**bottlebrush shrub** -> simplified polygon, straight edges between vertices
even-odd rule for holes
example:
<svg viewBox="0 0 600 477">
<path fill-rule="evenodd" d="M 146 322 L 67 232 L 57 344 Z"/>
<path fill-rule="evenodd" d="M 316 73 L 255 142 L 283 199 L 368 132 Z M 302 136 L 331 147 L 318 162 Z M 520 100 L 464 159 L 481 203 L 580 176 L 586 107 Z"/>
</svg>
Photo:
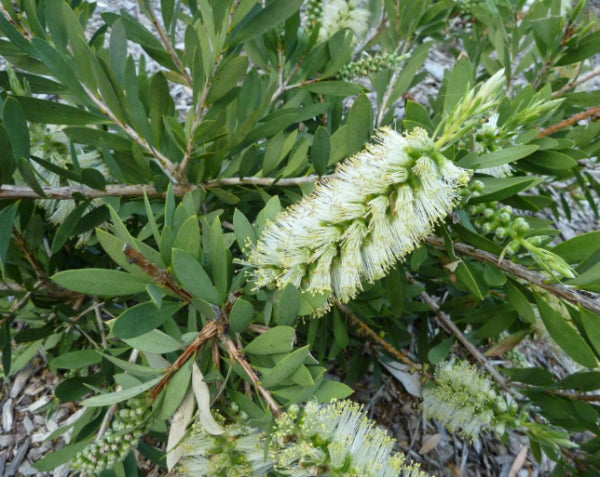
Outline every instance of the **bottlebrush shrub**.
<svg viewBox="0 0 600 477">
<path fill-rule="evenodd" d="M 148 474 L 150 465 L 185 475 L 440 475 L 435 448 L 427 458 L 393 440 L 401 429 L 381 429 L 384 419 L 370 391 L 393 386 L 398 410 L 413 409 L 469 442 L 520 433 L 529 439 L 528 466 L 551 459 L 557 476 L 600 473 L 598 432 L 600 232 L 592 230 L 565 241 L 553 222 L 570 223 L 576 208 L 596 216 L 599 185 L 594 175 L 600 123 L 592 120 L 598 113 L 590 59 L 600 51 L 598 20 L 582 1 L 568 6 L 557 0 L 496 2 L 313 0 L 139 2 L 140 18 L 121 12 L 96 11 L 98 5 L 85 1 L 5 1 L 0 12 L 0 51 L 6 67 L 0 74 L 0 342 L 3 378 L 11 379 L 41 351 L 50 369 L 60 377 L 55 399 L 85 408 L 78 419 L 49 438 L 70 433 L 68 445 L 33 464 L 43 472 L 65 463 L 86 473 L 111 469 L 118 475 Z M 439 82 L 424 66 L 432 50 L 453 55 Z M 527 345 L 534 341 L 562 365 L 547 369 Z M 359 387 L 366 409 L 352 402 Z"/>
</svg>

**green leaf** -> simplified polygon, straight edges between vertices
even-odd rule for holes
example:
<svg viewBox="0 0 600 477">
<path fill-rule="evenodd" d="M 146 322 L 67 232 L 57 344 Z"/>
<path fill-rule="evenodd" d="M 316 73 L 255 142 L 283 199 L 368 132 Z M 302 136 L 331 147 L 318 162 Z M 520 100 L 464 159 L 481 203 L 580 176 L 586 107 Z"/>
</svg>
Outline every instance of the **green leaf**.
<svg viewBox="0 0 600 477">
<path fill-rule="evenodd" d="M 254 316 L 254 309 L 251 303 L 241 298 L 239 298 L 235 303 L 231 310 L 229 317 L 229 328 L 236 333 L 241 333 L 245 332 L 252 321 Z"/>
<path fill-rule="evenodd" d="M 229 289 L 229 279 L 231 262 L 228 258 L 220 220 L 217 217 L 210 226 L 208 241 L 209 243 L 208 258 L 211 274 L 216 288 L 219 293 L 220 299 L 219 303 L 225 303 Z"/>
<path fill-rule="evenodd" d="M 585 341 L 579 334 L 575 328 L 571 325 L 556 311 L 540 297 L 536 295 L 536 300 L 541 317 L 548 332 L 553 339 L 561 348 L 566 353 L 575 361 L 589 368 L 593 368 L 597 366 L 598 362 L 593 352 Z"/>
<path fill-rule="evenodd" d="M 76 292 L 92 295 L 107 296 L 120 296 L 133 294 L 143 292 L 149 280 L 144 280 L 131 274 L 120 271 L 105 269 L 90 269 L 72 270 L 68 270 L 60 272 L 51 277 L 54 282 L 63 287 Z"/>
<path fill-rule="evenodd" d="M 102 123 L 107 121 L 105 117 L 91 113 L 81 108 L 78 108 L 54 101 L 50 101 L 32 97 L 20 96 L 14 96 L 22 108 L 25 117 L 28 121 L 46 124 L 75 125 L 80 125 Z"/>
<path fill-rule="evenodd" d="M 558 170 L 570 169 L 576 166 L 577 164 L 576 160 L 565 154 L 551 150 L 546 150 L 542 151 L 537 151 L 527 158 L 526 163 L 527 163 L 545 170 L 553 171 Z"/>
<path fill-rule="evenodd" d="M 2 354 L 0 364 L 2 367 L 4 375 L 10 375 L 10 373 L 12 362 L 12 346 L 10 328 L 10 322 L 6 321 L 0 328 L 0 353 Z"/>
<path fill-rule="evenodd" d="M 234 37 L 233 40 L 235 43 L 244 42 L 254 37 L 262 34 L 274 28 L 298 11 L 304 0 L 273 0 L 267 4 L 267 6 L 245 22 L 244 28 L 240 29 Z"/>
<path fill-rule="evenodd" d="M 153 302 L 147 302 L 138 304 L 125 310 L 117 319 L 112 330 L 117 337 L 122 339 L 126 339 L 135 337 L 157 328 L 174 315 L 181 307 L 183 303 L 169 302 L 163 302 L 159 310 Z"/>
<path fill-rule="evenodd" d="M 583 273 L 575 278 L 567 281 L 566 284 L 580 288 L 597 293 L 600 292 L 600 263 L 597 263 Z"/>
<path fill-rule="evenodd" d="M 163 378 L 159 376 L 154 379 L 135 386 L 117 391 L 96 396 L 83 400 L 80 404 L 87 407 L 101 407 L 125 401 L 145 392 L 160 382 L 160 380 Z"/>
<path fill-rule="evenodd" d="M 191 380 L 193 359 L 189 359 L 171 378 L 164 392 L 164 396 L 161 403 L 158 413 L 155 414 L 158 419 L 169 419 L 175 412 L 183 400 L 188 390 Z"/>
<path fill-rule="evenodd" d="M 600 317 L 594 313 L 586 309 L 581 308 L 580 311 L 580 321 L 583 328 L 588 339 L 596 353 L 600 355 Z"/>
<path fill-rule="evenodd" d="M 253 244 L 256 243 L 257 238 L 256 233 L 252 225 L 245 215 L 236 208 L 234 212 L 233 220 L 234 230 L 239 249 L 244 252 L 248 239 L 252 245 Z"/>
<path fill-rule="evenodd" d="M 507 296 L 508 301 L 511 305 L 528 323 L 533 324 L 537 321 L 535 313 L 531 304 L 524 294 L 512 280 L 508 280 L 504 287 L 504 290 Z"/>
<path fill-rule="evenodd" d="M 207 103 L 213 103 L 222 97 L 235 87 L 245 74 L 248 68 L 249 60 L 247 56 L 243 55 L 231 56 L 229 61 L 225 62 L 217 71 L 214 79 L 209 91 L 207 99 Z"/>
<path fill-rule="evenodd" d="M 301 301 L 300 292 L 292 284 L 288 284 L 282 292 L 275 307 L 274 314 L 276 320 L 279 325 L 291 325 L 298 315 L 300 308 Z"/>
<path fill-rule="evenodd" d="M 25 114 L 23 109 L 18 101 L 13 97 L 9 97 L 4 103 L 4 107 L 2 112 L 3 120 L 3 124 L 9 135 L 14 156 L 17 159 L 23 158 L 28 159 L 30 156 L 30 136 Z"/>
<path fill-rule="evenodd" d="M 430 348 L 427 354 L 428 361 L 434 365 L 439 363 L 447 358 L 453 345 L 455 341 L 454 337 L 449 337 L 444 340 L 438 344 Z"/>
<path fill-rule="evenodd" d="M 0 210 L 0 271 L 3 277 L 5 273 L 6 258 L 11 238 L 12 237 L 13 225 L 20 202 L 16 202 Z"/>
<path fill-rule="evenodd" d="M 330 160 L 330 154 L 331 148 L 329 132 L 326 128 L 319 126 L 316 131 L 313 140 L 311 148 L 311 161 L 318 175 L 321 176 L 326 173 L 327 166 Z"/>
<path fill-rule="evenodd" d="M 518 193 L 536 186 L 542 182 L 543 178 L 529 176 L 521 177 L 515 177 L 500 178 L 488 177 L 479 178 L 484 184 L 482 195 L 471 201 L 474 203 L 495 201 L 505 199 Z"/>
<path fill-rule="evenodd" d="M 184 288 L 195 296 L 210 303 L 217 304 L 221 304 L 220 296 L 207 273 L 199 262 L 188 252 L 178 249 L 173 249 L 171 264 L 174 273 L 178 280 Z"/>
<path fill-rule="evenodd" d="M 302 86 L 302 88 L 313 93 L 334 96 L 346 97 L 362 93 L 365 88 L 359 84 L 342 81 L 322 81 Z"/>
<path fill-rule="evenodd" d="M 164 354 L 176 351 L 182 348 L 183 344 L 169 335 L 159 330 L 155 329 L 142 335 L 131 338 L 125 339 L 123 341 L 133 348 L 137 349 L 142 352 L 158 354 Z"/>
<path fill-rule="evenodd" d="M 180 227 L 172 247 L 183 250 L 191 254 L 194 258 L 198 259 L 200 255 L 201 240 L 199 223 L 197 218 L 195 215 L 188 217 Z"/>
<path fill-rule="evenodd" d="M 116 151 L 124 151 L 130 153 L 132 148 L 132 143 L 130 139 L 102 130 L 76 126 L 63 128 L 63 132 L 74 142 L 79 144 L 90 145 L 101 148 L 105 145 Z"/>
<path fill-rule="evenodd" d="M 87 447 L 93 438 L 94 437 L 89 437 L 89 438 L 71 445 L 66 446 L 57 451 L 51 453 L 33 463 L 32 466 L 40 472 L 48 472 L 55 468 L 72 460 L 73 458 Z M 4 18 L 1 14 L 0 18 Z"/>
<path fill-rule="evenodd" d="M 329 299 L 331 297 L 331 293 L 324 292 L 318 293 L 314 293 L 311 291 L 301 291 L 301 300 L 300 307 L 298 311 L 298 315 L 301 316 L 311 315 L 321 308 L 322 308 Z"/>
<path fill-rule="evenodd" d="M 65 245 L 72 235 L 79 221 L 88 207 L 90 202 L 85 201 L 72 210 L 67 216 L 59 227 L 54 238 L 51 249 L 52 254 L 56 253 Z"/>
<path fill-rule="evenodd" d="M 443 110 L 447 113 L 451 112 L 456 105 L 463 97 L 468 88 L 473 85 L 473 66 L 467 58 L 463 57 L 455 64 L 453 69 L 449 76 L 446 85 L 446 90 L 444 98 L 444 105 Z"/>
<path fill-rule="evenodd" d="M 307 345 L 292 352 L 281 360 L 268 372 L 264 372 L 261 382 L 264 387 L 268 389 L 272 388 L 291 376 L 303 363 L 307 355 L 308 355 L 310 346 Z"/>
<path fill-rule="evenodd" d="M 137 376 L 143 377 L 152 376 L 159 374 L 164 374 L 168 369 L 162 369 L 150 367 L 129 362 L 115 357 L 109 354 L 104 353 L 102 356 L 109 361 L 121 369 L 132 375 Z"/>
<path fill-rule="evenodd" d="M 481 156 L 470 156 L 470 160 L 463 161 L 459 161 L 458 166 L 466 168 L 479 169 L 490 168 L 513 162 L 523 158 L 535 152 L 539 148 L 535 145 L 524 145 L 520 146 L 509 147 Z"/>
<path fill-rule="evenodd" d="M 100 362 L 102 358 L 101 354 L 94 350 L 79 350 L 65 353 L 51 360 L 49 364 L 52 367 L 63 369 L 78 369 L 87 367 Z"/>
<path fill-rule="evenodd" d="M 245 352 L 252 354 L 260 354 L 258 355 L 269 354 L 286 353 L 291 351 L 293 347 L 293 342 L 295 334 L 295 328 L 288 326 L 277 326 L 258 336 L 245 347 Z"/>
<path fill-rule="evenodd" d="M 460 282 L 476 297 L 480 300 L 484 300 L 484 297 L 479 286 L 472 273 L 471 270 L 465 262 L 461 262 L 458 266 L 455 273 Z"/>
<path fill-rule="evenodd" d="M 567 263 L 571 264 L 580 263 L 584 261 L 594 253 L 600 249 L 600 231 L 595 231 L 586 233 L 565 241 L 559 244 L 550 251 L 562 257 Z"/>
<path fill-rule="evenodd" d="M 354 393 L 353 389 L 345 384 L 337 381 L 324 379 L 314 393 L 315 398 L 321 403 L 327 403 L 334 399 L 343 399 Z"/>
</svg>

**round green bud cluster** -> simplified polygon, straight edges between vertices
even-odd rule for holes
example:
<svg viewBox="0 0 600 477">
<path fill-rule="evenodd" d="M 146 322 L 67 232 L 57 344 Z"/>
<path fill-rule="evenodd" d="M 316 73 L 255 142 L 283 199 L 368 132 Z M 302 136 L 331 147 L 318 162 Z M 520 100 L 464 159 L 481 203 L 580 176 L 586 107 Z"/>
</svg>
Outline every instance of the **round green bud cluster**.
<svg viewBox="0 0 600 477">
<path fill-rule="evenodd" d="M 323 14 L 323 0 L 308 0 L 305 5 L 306 5 L 306 15 L 307 23 L 313 26 L 320 22 L 321 18 Z"/>
<path fill-rule="evenodd" d="M 522 217 L 515 217 L 512 207 L 507 205 L 503 206 L 499 206 L 498 202 L 492 202 L 490 203 L 481 203 L 470 206 L 468 210 L 471 215 L 475 217 L 473 223 L 479 231 L 487 235 L 493 235 L 498 242 L 502 242 L 509 238 L 510 240 L 506 247 L 506 254 L 512 255 L 518 252 L 523 241 L 535 242 L 538 245 L 541 241 L 541 237 L 524 238 L 530 228 L 528 222 Z"/>
<path fill-rule="evenodd" d="M 353 61 L 345 65 L 338 74 L 339 79 L 348 80 L 357 77 L 362 77 L 375 74 L 385 69 L 393 69 L 398 67 L 405 57 L 397 54 L 398 53 L 377 53 L 373 55 L 367 55 L 356 61 Z"/>
<path fill-rule="evenodd" d="M 104 470 L 111 468 L 118 462 L 124 460 L 127 455 L 137 444 L 141 438 L 147 431 L 151 421 L 148 417 L 150 406 L 147 397 L 137 397 L 128 401 L 123 408 L 117 411 L 109 428 L 102 436 L 85 447 L 72 461 L 72 467 L 91 474 L 98 474 Z"/>
<path fill-rule="evenodd" d="M 575 274 L 570 266 L 559 256 L 541 247 L 544 237 L 540 236 L 527 236 L 530 231 L 530 225 L 524 217 L 515 217 L 511 206 L 501 206 L 496 202 L 480 203 L 469 207 L 468 211 L 474 217 L 473 224 L 484 234 L 493 235 L 494 239 L 500 243 L 505 243 L 504 250 L 500 256 L 518 254 L 521 247 L 528 251 L 530 256 L 545 270 L 552 276 L 556 278 L 574 278 Z"/>
</svg>

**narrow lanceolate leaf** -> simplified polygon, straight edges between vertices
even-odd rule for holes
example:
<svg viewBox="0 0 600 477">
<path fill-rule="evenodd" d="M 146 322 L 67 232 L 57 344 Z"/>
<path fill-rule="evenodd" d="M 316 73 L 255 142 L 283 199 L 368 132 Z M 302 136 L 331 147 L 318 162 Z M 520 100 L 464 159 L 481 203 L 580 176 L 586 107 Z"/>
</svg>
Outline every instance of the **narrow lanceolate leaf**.
<svg viewBox="0 0 600 477">
<path fill-rule="evenodd" d="M 5 272 L 6 260 L 8 250 L 12 234 L 12 228 L 19 204 L 19 202 L 15 202 L 15 203 L 0 210 L 0 271 L 3 277 Z"/>
<path fill-rule="evenodd" d="M 120 296 L 138 293 L 145 291 L 146 285 L 149 281 L 125 272 L 105 269 L 93 269 L 74 270 L 68 270 L 60 272 L 51 277 L 54 282 L 63 287 L 76 292 L 92 295 L 107 296 Z"/>
<path fill-rule="evenodd" d="M 291 16 L 300 8 L 304 0 L 276 0 L 269 3 L 264 9 L 260 11 L 248 22 L 244 26 L 233 39 L 236 43 L 246 41 L 254 37 L 262 34 L 274 28 Z"/>
<path fill-rule="evenodd" d="M 92 397 L 82 401 L 81 405 L 89 407 L 101 407 L 125 401 L 134 397 L 148 390 L 157 384 L 163 377 L 157 377 L 157 378 L 135 386 L 125 389 Z"/>
<path fill-rule="evenodd" d="M 593 368 L 597 366 L 598 362 L 592 350 L 586 342 L 572 325 L 570 324 L 544 300 L 540 296 L 535 296 L 540 313 L 543 322 L 550 335 L 556 342 L 572 359 L 586 367 Z"/>
</svg>

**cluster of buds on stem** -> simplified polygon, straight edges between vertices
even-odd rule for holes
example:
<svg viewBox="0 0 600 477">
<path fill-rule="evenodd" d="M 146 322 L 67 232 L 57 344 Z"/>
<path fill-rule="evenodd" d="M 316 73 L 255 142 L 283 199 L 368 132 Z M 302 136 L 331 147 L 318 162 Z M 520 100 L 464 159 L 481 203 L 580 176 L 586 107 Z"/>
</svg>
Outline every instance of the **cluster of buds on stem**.
<svg viewBox="0 0 600 477">
<path fill-rule="evenodd" d="M 137 397 L 129 400 L 122 409 L 118 410 L 114 417 L 108 430 L 100 437 L 84 448 L 72 461 L 73 468 L 92 474 L 99 474 L 104 470 L 113 467 L 117 462 L 122 461 L 137 444 L 141 438 L 147 431 L 151 421 L 148 417 L 150 410 L 150 404 L 148 399 L 144 397 Z"/>
<path fill-rule="evenodd" d="M 495 240 L 506 245 L 502 255 L 514 255 L 522 248 L 528 251 L 531 257 L 545 270 L 552 276 L 556 278 L 574 278 L 575 274 L 570 266 L 559 256 L 541 247 L 544 237 L 540 236 L 528 236 L 531 227 L 524 217 L 516 217 L 511 206 L 501 206 L 496 202 L 480 203 L 469 207 L 470 214 L 475 217 L 474 224 L 483 234 L 489 235 L 493 234 Z M 471 187 L 476 188 L 479 181 L 473 181 Z"/>
<path fill-rule="evenodd" d="M 396 69 L 405 58 L 405 56 L 394 53 L 377 53 L 372 55 L 366 55 L 355 61 L 350 62 L 343 67 L 338 74 L 339 79 L 348 80 L 358 77 L 362 77 L 376 74 L 385 69 Z"/>
</svg>

